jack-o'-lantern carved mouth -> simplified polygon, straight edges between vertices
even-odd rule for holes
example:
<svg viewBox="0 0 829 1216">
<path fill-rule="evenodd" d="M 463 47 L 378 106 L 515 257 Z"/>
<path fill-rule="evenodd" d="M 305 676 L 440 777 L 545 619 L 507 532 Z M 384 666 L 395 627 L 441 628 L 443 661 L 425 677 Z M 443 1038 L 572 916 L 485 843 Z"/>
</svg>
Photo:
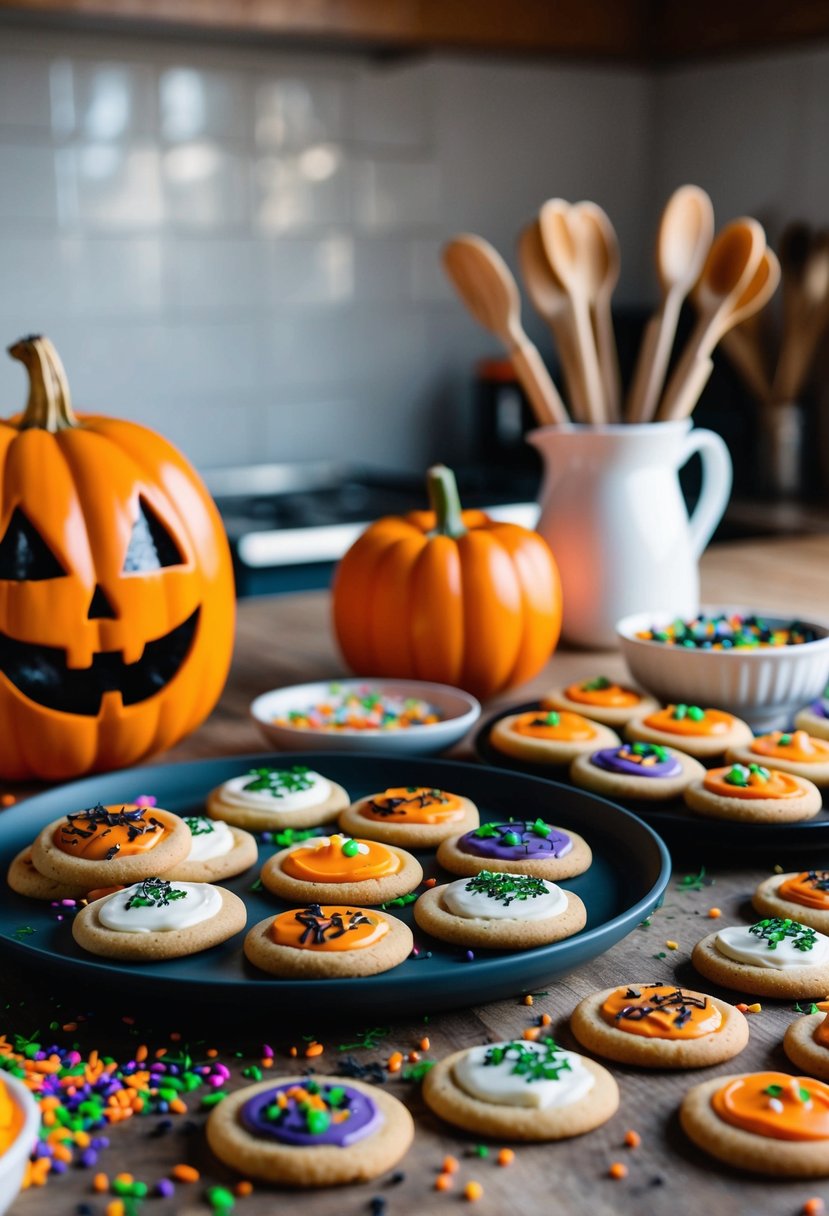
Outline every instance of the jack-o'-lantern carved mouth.
<svg viewBox="0 0 829 1216">
<path fill-rule="evenodd" d="M 46 708 L 72 714 L 94 716 L 99 713 L 103 696 L 107 693 L 119 692 L 124 707 L 142 702 L 164 689 L 178 672 L 189 653 L 196 632 L 200 611 L 199 607 L 184 622 L 162 637 L 146 643 L 141 658 L 132 664 L 125 663 L 119 651 L 102 651 L 95 654 L 89 668 L 68 668 L 64 649 L 22 642 L 0 633 L 0 671 L 29 699 Z"/>
</svg>

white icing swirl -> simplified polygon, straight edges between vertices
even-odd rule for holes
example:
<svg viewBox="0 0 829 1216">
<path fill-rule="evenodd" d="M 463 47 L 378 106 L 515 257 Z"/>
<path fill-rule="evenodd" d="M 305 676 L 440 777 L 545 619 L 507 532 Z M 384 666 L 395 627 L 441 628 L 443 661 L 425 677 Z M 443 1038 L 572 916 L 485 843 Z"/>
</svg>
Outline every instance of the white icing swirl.
<svg viewBox="0 0 829 1216">
<path fill-rule="evenodd" d="M 255 776 L 248 774 L 234 778 L 224 783 L 221 788 L 221 801 L 227 805 L 241 809 L 251 809 L 278 812 L 303 810 L 321 805 L 327 801 L 331 793 L 331 783 L 317 772 L 309 770 L 304 776 L 312 783 L 308 789 L 272 793 L 266 790 L 253 791 L 243 788 L 255 780 Z"/>
<path fill-rule="evenodd" d="M 185 861 L 203 861 L 227 855 L 233 850 L 235 843 L 233 835 L 227 823 L 221 820 L 215 820 L 202 816 L 186 817 L 195 821 L 197 832 L 191 835 L 191 846 Z"/>
<path fill-rule="evenodd" d="M 154 932 L 173 932 L 194 926 L 213 917 L 222 909 L 222 898 L 218 887 L 205 883 L 173 882 L 171 886 L 174 891 L 183 890 L 186 895 L 162 905 L 137 906 L 127 909 L 127 904 L 132 896 L 141 896 L 143 883 L 138 883 L 99 900 L 95 904 L 98 920 L 105 928 L 118 932 L 144 934 Z"/>
<path fill-rule="evenodd" d="M 442 901 L 447 910 L 457 916 L 467 919 L 533 921 L 558 916 L 567 910 L 568 902 L 565 892 L 558 885 L 546 880 L 542 880 L 546 893 L 530 898 L 513 900 L 507 905 L 503 900 L 480 891 L 468 890 L 471 879 L 465 878 L 450 883 L 442 892 Z"/>
<path fill-rule="evenodd" d="M 775 949 L 769 949 L 769 941 L 749 932 L 748 926 L 730 926 L 719 931 L 715 940 L 716 949 L 723 956 L 735 962 L 768 969 L 783 970 L 794 967 L 815 967 L 825 965 L 829 959 L 829 936 L 815 932 L 815 945 L 809 950 L 795 949 L 793 938 L 788 937 L 776 943 Z"/>
<path fill-rule="evenodd" d="M 474 1098 L 497 1105 L 540 1109 L 561 1108 L 577 1102 L 591 1090 L 594 1084 L 594 1076 L 584 1065 L 583 1058 L 576 1053 L 564 1050 L 557 1053 L 556 1060 L 570 1065 L 555 1079 L 528 1080 L 526 1075 L 513 1072 L 516 1061 L 509 1052 L 499 1064 L 486 1064 L 485 1060 L 492 1048 L 508 1048 L 509 1042 L 493 1044 L 473 1047 L 454 1065 L 454 1079 L 461 1089 Z M 547 1049 L 543 1043 L 522 1040 L 520 1047 L 543 1056 Z"/>
</svg>

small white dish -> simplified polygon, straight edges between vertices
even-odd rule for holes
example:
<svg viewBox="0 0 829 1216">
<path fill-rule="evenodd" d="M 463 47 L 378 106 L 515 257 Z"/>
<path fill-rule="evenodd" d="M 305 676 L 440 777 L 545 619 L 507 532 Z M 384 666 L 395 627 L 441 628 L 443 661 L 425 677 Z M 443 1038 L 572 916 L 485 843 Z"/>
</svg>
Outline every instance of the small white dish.
<svg viewBox="0 0 829 1216">
<path fill-rule="evenodd" d="M 6 1072 L 1 1072 L 0 1079 L 7 1088 L 12 1101 L 23 1113 L 23 1122 L 16 1139 L 5 1153 L 0 1154 L 0 1216 L 7 1212 L 18 1195 L 23 1181 L 26 1165 L 37 1138 L 40 1126 L 40 1110 L 31 1093 L 18 1078 Z"/>
<path fill-rule="evenodd" d="M 691 649 L 637 638 L 637 633 L 670 624 L 676 615 L 644 612 L 621 618 L 616 627 L 623 655 L 636 682 L 664 703 L 683 703 L 727 710 L 748 723 L 756 733 L 790 727 L 796 712 L 822 695 L 829 681 L 829 624 L 806 619 L 801 622 L 811 627 L 819 636 L 813 641 L 791 646 L 716 650 Z M 779 613 L 731 605 L 703 605 L 699 611 L 708 616 L 738 614 L 742 616 L 754 615 L 770 623 L 786 627 L 794 619 Z"/>
<path fill-rule="evenodd" d="M 480 717 L 481 704 L 468 693 L 448 685 L 418 681 L 377 678 L 349 678 L 290 686 L 261 694 L 251 703 L 250 714 L 264 735 L 278 750 L 302 751 L 372 752 L 379 755 L 391 754 L 434 755 L 446 750 L 461 740 Z M 417 698 L 433 706 L 443 717 L 435 723 L 395 730 L 367 729 L 326 730 L 277 724 L 275 719 L 323 702 L 332 692 L 332 686 L 339 691 L 366 690 L 394 697 Z"/>
</svg>

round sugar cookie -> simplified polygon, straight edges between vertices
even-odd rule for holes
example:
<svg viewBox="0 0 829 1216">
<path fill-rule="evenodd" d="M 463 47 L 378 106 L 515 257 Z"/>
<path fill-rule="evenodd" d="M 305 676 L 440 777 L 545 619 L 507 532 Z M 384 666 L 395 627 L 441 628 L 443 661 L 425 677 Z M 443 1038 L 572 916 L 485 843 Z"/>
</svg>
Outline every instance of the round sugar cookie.
<svg viewBox="0 0 829 1216">
<path fill-rule="evenodd" d="M 760 916 L 790 918 L 829 936 L 829 870 L 812 870 L 777 874 L 773 875 L 759 884 L 752 897 L 752 904 Z"/>
<path fill-rule="evenodd" d="M 536 711 L 508 715 L 497 720 L 490 731 L 489 742 L 493 748 L 515 758 L 536 764 L 555 766 L 567 766 L 581 753 L 617 746 L 620 742 L 618 735 L 608 727 L 581 714 L 568 711 L 540 709 Z"/>
<path fill-rule="evenodd" d="M 794 721 L 795 728 L 806 731 L 812 737 L 829 741 L 829 718 L 826 711 L 829 702 L 822 698 L 801 710 L 796 715 Z"/>
<path fill-rule="evenodd" d="M 631 687 L 620 684 L 604 676 L 598 676 L 552 689 L 543 696 L 541 703 L 543 710 L 555 709 L 570 711 L 614 728 L 623 727 L 632 717 L 649 713 L 659 709 L 659 704 L 654 698 Z"/>
<path fill-rule="evenodd" d="M 478 827 L 480 821 L 477 806 L 468 798 L 433 787 L 408 786 L 388 789 L 355 802 L 341 812 L 337 824 L 343 832 L 356 837 L 363 837 L 408 848 L 434 848 L 448 837 Z"/>
<path fill-rule="evenodd" d="M 755 823 L 780 823 L 803 822 L 816 816 L 822 808 L 822 794 L 811 781 L 752 762 L 751 764 L 731 764 L 702 773 L 688 785 L 683 795 L 686 805 L 694 812 L 705 817 Z"/>
<path fill-rule="evenodd" d="M 240 828 L 256 831 L 283 830 L 287 828 L 306 829 L 333 822 L 351 800 L 343 787 L 306 766 L 295 765 L 285 768 L 262 766 L 225 782 L 211 791 L 207 799 L 207 810 L 210 817 L 223 820 Z"/>
<path fill-rule="evenodd" d="M 318 1076 L 312 1078 L 280 1076 L 233 1092 L 211 1111 L 205 1128 L 209 1147 L 219 1160 L 245 1177 L 294 1187 L 309 1188 L 367 1182 L 393 1168 L 406 1154 L 414 1138 L 414 1123 L 406 1107 L 387 1091 L 357 1080 Z M 336 1118 L 345 1109 L 350 1112 L 346 1119 Z M 274 1117 L 282 1102 L 281 1114 Z"/>
<path fill-rule="evenodd" d="M 32 846 L 32 860 L 37 870 L 49 878 L 90 889 L 127 884 L 164 874 L 188 855 L 191 842 L 190 832 L 182 818 L 162 808 L 115 804 L 71 813 L 52 822 L 39 833 Z"/>
<path fill-rule="evenodd" d="M 273 855 L 262 868 L 261 877 L 264 886 L 274 894 L 293 903 L 352 904 L 362 907 L 384 903 L 409 893 L 421 883 L 424 874 L 420 864 L 411 854 L 393 845 L 336 835 L 311 838 L 295 844 Z"/>
<path fill-rule="evenodd" d="M 226 941 L 244 928 L 247 917 L 244 901 L 226 889 L 203 883 L 169 882 L 164 879 L 148 879 L 99 899 L 83 908 L 72 922 L 73 938 L 82 948 L 96 955 L 139 963 L 181 957 L 197 953 Z"/>
<path fill-rule="evenodd" d="M 752 926 L 729 926 L 708 935 L 696 944 L 692 953 L 693 966 L 704 976 L 715 983 L 744 993 L 781 999 L 800 999 L 829 992 L 829 938 L 798 922 L 770 917 L 757 922 Z"/>
<path fill-rule="evenodd" d="M 573 831 L 557 828 L 538 819 L 534 821 L 524 820 L 510 820 L 498 823 L 485 823 L 473 831 L 443 841 L 437 851 L 437 860 L 444 869 L 462 877 L 471 877 L 483 870 L 526 874 L 556 882 L 585 872 L 592 864 L 592 852 L 585 839 Z"/>
<path fill-rule="evenodd" d="M 619 1092 L 614 1078 L 603 1066 L 579 1054 L 561 1049 L 551 1038 L 536 1041 L 514 1040 L 459 1050 L 438 1063 L 427 1074 L 423 1083 L 423 1098 L 429 1108 L 448 1123 L 479 1136 L 516 1141 L 553 1141 L 578 1136 L 601 1126 L 618 1110 Z M 537 1077 L 523 1069 L 522 1061 L 538 1058 L 545 1062 Z"/>
<path fill-rule="evenodd" d="M 570 766 L 570 777 L 576 785 L 610 798 L 619 797 L 647 801 L 665 801 L 680 796 L 692 781 L 702 777 L 705 770 L 697 760 L 673 748 L 639 741 L 577 757 Z"/>
<path fill-rule="evenodd" d="M 423 893 L 414 905 L 414 917 L 420 928 L 438 939 L 462 946 L 514 950 L 523 950 L 565 939 L 581 931 L 586 923 L 586 910 L 581 898 L 544 879 L 499 871 L 483 871 L 470 878 L 463 878 L 444 886 L 438 885 Z"/>
<path fill-rule="evenodd" d="M 748 1020 L 733 1006 L 717 998 L 672 984 L 637 984 L 601 990 L 582 1000 L 571 1015 L 570 1028 L 581 1046 L 610 1060 L 642 1067 L 662 1069 L 702 1068 L 721 1063 L 739 1054 L 749 1042 Z"/>
<path fill-rule="evenodd" d="M 191 846 L 187 857 L 172 868 L 166 875 L 169 879 L 193 882 L 213 882 L 236 876 L 253 866 L 258 861 L 258 847 L 255 838 L 247 832 L 222 820 L 216 820 L 203 816 L 184 816 L 184 821 L 191 832 Z"/>
<path fill-rule="evenodd" d="M 725 711 L 682 704 L 670 704 L 656 712 L 636 717 L 628 723 L 625 732 L 629 740 L 655 743 L 674 748 L 700 760 L 713 759 L 724 754 L 727 749 L 749 743 L 753 736 L 751 729 L 745 722 Z"/>
<path fill-rule="evenodd" d="M 732 763 L 765 765 L 790 774 L 807 779 L 820 789 L 829 786 L 829 741 L 809 735 L 804 729 L 791 732 L 775 731 L 757 737 L 742 744 L 730 746 L 725 758 Z"/>
<path fill-rule="evenodd" d="M 324 978 L 373 975 L 390 970 L 406 960 L 413 950 L 413 934 L 404 922 L 384 912 L 333 905 L 312 904 L 304 908 L 292 909 L 261 921 L 248 932 L 244 944 L 244 952 L 249 961 L 259 969 L 282 978 Z"/>
<path fill-rule="evenodd" d="M 784 1051 L 796 1068 L 804 1070 L 809 1076 L 829 1082 L 829 1020 L 824 1002 L 820 1012 L 799 1017 L 793 1020 L 787 1028 L 783 1042 Z"/>
<path fill-rule="evenodd" d="M 7 881 L 10 888 L 17 894 L 38 900 L 47 901 L 84 898 L 88 889 L 81 885 L 68 883 L 49 878 L 39 873 L 33 863 L 31 846 L 27 846 L 14 857 L 7 872 Z"/>
</svg>

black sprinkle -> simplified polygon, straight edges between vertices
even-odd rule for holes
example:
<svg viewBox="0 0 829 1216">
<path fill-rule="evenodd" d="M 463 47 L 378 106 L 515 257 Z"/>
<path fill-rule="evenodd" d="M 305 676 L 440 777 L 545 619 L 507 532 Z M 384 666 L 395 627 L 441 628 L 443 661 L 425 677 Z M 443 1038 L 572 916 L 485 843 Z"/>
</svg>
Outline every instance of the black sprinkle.
<svg viewBox="0 0 829 1216">
<path fill-rule="evenodd" d="M 661 1186 L 665 1184 L 665 1178 L 659 1175 L 655 1175 L 649 1180 L 649 1185 L 653 1187 Z"/>
<path fill-rule="evenodd" d="M 150 1138 L 159 1138 L 169 1133 L 172 1129 L 173 1125 L 173 1121 L 168 1118 L 162 1118 L 148 1134 Z"/>
<path fill-rule="evenodd" d="M 388 1074 L 382 1064 L 375 1062 L 363 1064 L 354 1055 L 347 1055 L 339 1059 L 336 1075 L 354 1078 L 375 1084 L 384 1084 L 388 1078 Z"/>
<path fill-rule="evenodd" d="M 399 1185 L 405 1181 L 406 1175 L 404 1171 L 397 1171 L 389 1177 L 385 1185 L 392 1186 Z"/>
<path fill-rule="evenodd" d="M 385 1197 L 379 1196 L 373 1196 L 369 1202 L 369 1209 L 372 1216 L 384 1216 L 387 1206 Z"/>
</svg>

